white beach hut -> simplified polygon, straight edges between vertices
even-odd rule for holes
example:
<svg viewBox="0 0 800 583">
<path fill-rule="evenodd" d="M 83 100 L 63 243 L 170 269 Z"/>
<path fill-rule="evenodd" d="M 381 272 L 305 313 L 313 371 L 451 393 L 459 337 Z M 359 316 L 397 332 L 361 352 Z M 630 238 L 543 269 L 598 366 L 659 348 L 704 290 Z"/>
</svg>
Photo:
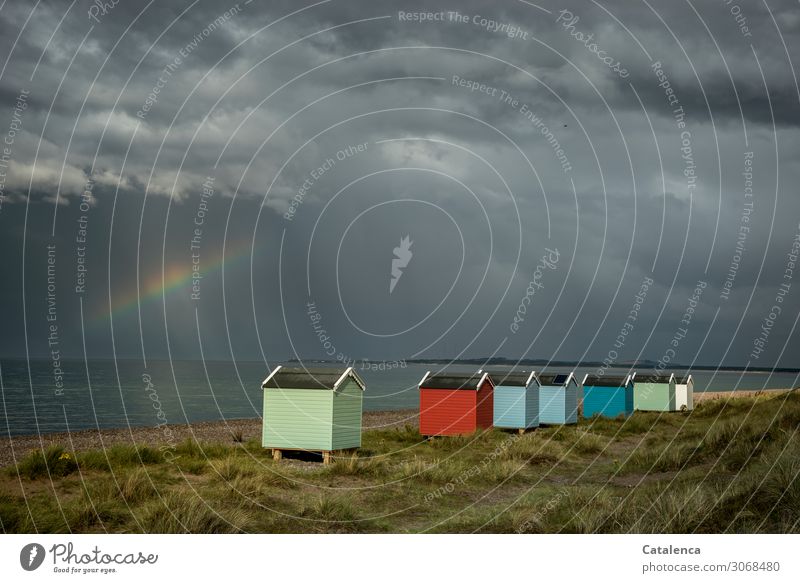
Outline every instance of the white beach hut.
<svg viewBox="0 0 800 583">
<path fill-rule="evenodd" d="M 693 381 L 691 373 L 681 377 L 676 377 L 675 382 L 675 406 L 677 410 L 693 410 Z"/>
</svg>

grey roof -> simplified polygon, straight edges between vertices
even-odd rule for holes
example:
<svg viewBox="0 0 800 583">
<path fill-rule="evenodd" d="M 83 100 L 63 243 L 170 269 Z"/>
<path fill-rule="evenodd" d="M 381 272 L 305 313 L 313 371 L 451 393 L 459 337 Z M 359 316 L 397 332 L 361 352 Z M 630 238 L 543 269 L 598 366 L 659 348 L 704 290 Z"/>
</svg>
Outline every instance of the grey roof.
<svg viewBox="0 0 800 583">
<path fill-rule="evenodd" d="M 672 374 L 667 375 L 663 374 L 646 374 L 648 375 L 637 376 L 635 381 L 642 383 L 661 383 L 659 384 L 669 383 L 672 378 Z"/>
<path fill-rule="evenodd" d="M 535 375 L 532 376 L 532 372 L 518 371 L 510 370 L 505 372 L 491 372 L 490 374 L 495 386 L 514 386 L 523 387 L 528 386 L 528 381 L 534 381 Z"/>
<path fill-rule="evenodd" d="M 344 378 L 349 376 L 364 390 L 364 383 L 352 369 L 343 367 L 329 368 L 321 368 L 285 367 L 279 366 L 262 382 L 262 388 L 322 389 L 335 390 Z"/>
<path fill-rule="evenodd" d="M 474 390 L 478 389 L 478 383 L 487 373 L 479 371 L 475 373 L 450 373 L 446 372 L 430 375 L 426 375 L 420 383 L 420 388 L 443 389 L 461 389 Z"/>
<path fill-rule="evenodd" d="M 543 386 L 562 386 L 566 384 L 570 376 L 570 373 L 563 373 L 557 372 L 553 373 L 548 372 L 544 373 L 540 373 L 538 376 L 539 383 Z"/>
<path fill-rule="evenodd" d="M 584 382 L 584 386 L 618 387 L 622 387 L 626 386 L 626 381 L 630 378 L 626 376 L 607 376 L 589 375 Z"/>
<path fill-rule="evenodd" d="M 675 380 L 676 384 L 680 384 L 684 385 L 688 383 L 689 378 L 691 378 L 692 374 L 687 374 L 678 378 L 677 375 Z"/>
</svg>

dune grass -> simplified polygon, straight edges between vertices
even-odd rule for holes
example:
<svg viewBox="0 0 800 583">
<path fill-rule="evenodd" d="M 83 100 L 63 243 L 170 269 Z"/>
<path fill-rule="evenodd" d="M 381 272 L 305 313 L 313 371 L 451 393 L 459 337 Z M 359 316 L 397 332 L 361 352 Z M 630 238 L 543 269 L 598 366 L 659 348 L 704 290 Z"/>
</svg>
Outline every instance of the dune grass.
<svg viewBox="0 0 800 583">
<path fill-rule="evenodd" d="M 169 459 L 157 447 L 116 445 L 103 450 L 71 452 L 60 446 L 34 452 L 0 473 L 0 529 L 4 532 L 91 532 L 228 533 L 251 532 L 482 532 L 573 533 L 800 532 L 800 392 L 703 402 L 692 413 L 636 413 L 628 419 L 588 419 L 575 426 L 541 428 L 523 435 L 493 429 L 469 436 L 423 440 L 414 426 L 365 431 L 360 451 L 337 456 L 330 466 L 312 461 L 285 460 L 276 464 L 256 440 L 224 443 L 178 443 Z"/>
</svg>

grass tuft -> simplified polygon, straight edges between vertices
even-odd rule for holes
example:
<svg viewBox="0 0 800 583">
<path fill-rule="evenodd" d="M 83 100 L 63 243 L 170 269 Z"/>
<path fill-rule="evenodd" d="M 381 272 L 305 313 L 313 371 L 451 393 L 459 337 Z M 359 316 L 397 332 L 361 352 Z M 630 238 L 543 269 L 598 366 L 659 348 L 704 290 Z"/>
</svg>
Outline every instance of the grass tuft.
<svg viewBox="0 0 800 583">
<path fill-rule="evenodd" d="M 386 474 L 386 465 L 381 459 L 373 457 L 359 457 L 357 453 L 336 457 L 334 463 L 329 466 L 328 473 L 335 476 L 361 476 L 378 477 Z"/>
<path fill-rule="evenodd" d="M 217 500 L 206 500 L 197 496 L 174 492 L 169 494 L 157 503 L 153 503 L 143 517 L 142 525 L 146 532 L 153 533 L 176 534 L 185 533 L 208 534 L 224 534 L 246 532 L 252 519 L 249 513 L 239 508 L 223 508 L 224 504 Z"/>
<path fill-rule="evenodd" d="M 50 446 L 44 452 L 37 450 L 32 452 L 18 462 L 16 466 L 8 469 L 8 476 L 20 476 L 32 480 L 44 477 L 61 478 L 69 475 L 78 470 L 78 466 L 74 454 L 66 451 L 61 446 Z"/>
<path fill-rule="evenodd" d="M 529 434 L 523 436 L 506 449 L 501 455 L 505 459 L 518 461 L 532 465 L 554 464 L 564 460 L 566 455 L 566 450 L 562 444 L 552 440 L 539 438 L 536 434 Z"/>
</svg>

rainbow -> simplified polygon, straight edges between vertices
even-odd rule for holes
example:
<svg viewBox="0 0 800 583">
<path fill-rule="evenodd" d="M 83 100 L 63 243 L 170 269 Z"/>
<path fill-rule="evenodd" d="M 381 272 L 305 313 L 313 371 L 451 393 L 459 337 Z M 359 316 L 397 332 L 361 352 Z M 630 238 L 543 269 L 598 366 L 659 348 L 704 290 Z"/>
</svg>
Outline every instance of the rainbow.
<svg viewBox="0 0 800 583">
<path fill-rule="evenodd" d="M 137 310 L 137 306 L 161 301 L 161 298 L 182 290 L 189 299 L 193 273 L 191 256 L 187 256 L 185 260 L 165 265 L 163 275 L 159 272 L 142 277 L 142 281 L 139 294 L 136 287 L 132 286 L 123 293 L 112 299 L 108 310 L 102 303 L 92 316 L 91 321 L 96 323 L 106 321 L 113 317 L 123 317 Z M 201 255 L 200 274 L 204 278 L 221 270 L 223 266 L 230 267 L 249 257 L 251 249 L 251 241 L 247 240 L 227 246 L 226 253 L 218 251 L 206 259 L 206 254 Z"/>
</svg>

